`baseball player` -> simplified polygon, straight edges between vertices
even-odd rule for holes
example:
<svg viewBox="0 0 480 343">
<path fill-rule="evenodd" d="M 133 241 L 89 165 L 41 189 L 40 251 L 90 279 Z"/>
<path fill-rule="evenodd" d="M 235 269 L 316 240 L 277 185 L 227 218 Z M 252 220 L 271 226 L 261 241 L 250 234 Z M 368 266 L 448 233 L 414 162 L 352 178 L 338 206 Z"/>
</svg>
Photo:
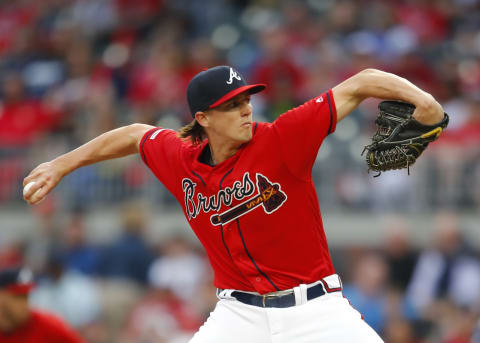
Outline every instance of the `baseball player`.
<svg viewBox="0 0 480 343">
<path fill-rule="evenodd" d="M 324 93 L 285 113 L 272 123 L 253 122 L 250 96 L 261 91 L 267 86 L 260 84 L 248 85 L 238 71 L 229 66 L 218 66 L 199 73 L 191 80 L 187 89 L 187 100 L 194 120 L 178 132 L 164 128 L 135 124 L 105 133 L 73 151 L 40 165 L 25 178 L 24 185 L 31 184 L 24 199 L 32 204 L 39 202 L 67 174 L 78 168 L 92 163 L 136 153 L 180 203 L 189 224 L 205 248 L 214 271 L 214 282 L 219 300 L 214 311 L 192 339 L 191 343 L 238 342 L 381 342 L 380 338 L 361 318 L 342 295 L 342 284 L 332 265 L 311 172 L 318 151 L 323 140 L 334 131 L 338 123 L 368 97 L 403 100 L 417 105 L 413 116 L 423 124 L 432 124 L 441 121 L 444 116 L 443 110 L 433 97 L 403 78 L 373 69 L 364 70 Z"/>
<path fill-rule="evenodd" d="M 51 314 L 30 308 L 28 302 L 28 295 L 33 285 L 33 276 L 31 271 L 26 268 L 13 268 L 0 271 L 0 342 L 5 343 L 80 343 L 84 341 L 74 330 L 67 325 L 59 318 Z"/>
</svg>

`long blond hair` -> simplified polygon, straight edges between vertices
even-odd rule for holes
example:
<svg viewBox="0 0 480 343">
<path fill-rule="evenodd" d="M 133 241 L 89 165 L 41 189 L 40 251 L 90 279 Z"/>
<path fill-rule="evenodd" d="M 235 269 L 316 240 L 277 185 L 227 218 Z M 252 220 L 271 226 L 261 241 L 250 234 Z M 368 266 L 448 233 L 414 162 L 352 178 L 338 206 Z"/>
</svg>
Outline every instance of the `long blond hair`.
<svg viewBox="0 0 480 343">
<path fill-rule="evenodd" d="M 198 123 L 196 119 L 193 119 L 190 123 L 180 128 L 178 132 L 178 137 L 182 138 L 182 139 L 186 140 L 190 139 L 194 146 L 202 143 L 202 141 L 206 138 L 206 134 L 204 128 Z"/>
</svg>

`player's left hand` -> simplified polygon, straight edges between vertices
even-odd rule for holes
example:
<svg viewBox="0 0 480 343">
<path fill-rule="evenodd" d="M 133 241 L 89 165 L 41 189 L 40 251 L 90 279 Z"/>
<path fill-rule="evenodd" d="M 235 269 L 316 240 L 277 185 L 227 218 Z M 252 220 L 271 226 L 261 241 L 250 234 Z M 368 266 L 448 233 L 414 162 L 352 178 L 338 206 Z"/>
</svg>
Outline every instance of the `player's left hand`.
<svg viewBox="0 0 480 343">
<path fill-rule="evenodd" d="M 377 130 L 372 137 L 372 143 L 364 147 L 364 152 L 367 151 L 366 160 L 369 170 L 373 170 L 379 172 L 378 176 L 384 171 L 407 168 L 414 164 L 423 151 L 427 148 L 428 144 L 438 138 L 442 132 L 448 125 L 449 117 L 445 112 L 443 120 L 438 123 L 431 125 L 421 124 L 414 116 L 415 106 L 411 104 L 398 101 L 382 101 L 379 105 L 379 114 L 375 122 L 377 126 Z"/>
</svg>

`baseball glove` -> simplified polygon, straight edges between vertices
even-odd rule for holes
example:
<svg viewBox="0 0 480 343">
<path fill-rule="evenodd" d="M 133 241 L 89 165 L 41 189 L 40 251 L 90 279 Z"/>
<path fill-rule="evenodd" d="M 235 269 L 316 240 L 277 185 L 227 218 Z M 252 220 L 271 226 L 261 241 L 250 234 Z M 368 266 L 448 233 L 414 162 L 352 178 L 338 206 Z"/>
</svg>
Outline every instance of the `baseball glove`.
<svg viewBox="0 0 480 343">
<path fill-rule="evenodd" d="M 375 121 L 377 129 L 372 138 L 372 143 L 366 146 L 363 151 L 362 155 L 367 151 L 366 160 L 368 167 L 368 171 L 373 170 L 379 172 L 375 177 L 379 176 L 382 172 L 390 170 L 407 168 L 409 175 L 409 167 L 414 164 L 423 151 L 427 148 L 428 144 L 438 138 L 443 130 L 447 127 L 449 118 L 446 112 L 444 118 L 440 123 L 433 125 L 424 125 L 414 119 L 412 115 L 416 107 L 409 103 L 397 101 L 382 101 L 379 105 L 379 114 Z"/>
</svg>

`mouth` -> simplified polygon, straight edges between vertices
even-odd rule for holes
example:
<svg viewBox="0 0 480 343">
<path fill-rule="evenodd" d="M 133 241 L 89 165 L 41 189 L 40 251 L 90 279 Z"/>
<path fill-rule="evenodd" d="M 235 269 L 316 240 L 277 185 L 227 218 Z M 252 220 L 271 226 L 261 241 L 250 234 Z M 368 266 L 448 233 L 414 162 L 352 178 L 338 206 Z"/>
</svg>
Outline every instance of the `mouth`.
<svg viewBox="0 0 480 343">
<path fill-rule="evenodd" d="M 249 127 L 253 124 L 251 122 L 247 122 L 245 123 L 244 123 L 240 126 L 243 127 Z"/>
</svg>

